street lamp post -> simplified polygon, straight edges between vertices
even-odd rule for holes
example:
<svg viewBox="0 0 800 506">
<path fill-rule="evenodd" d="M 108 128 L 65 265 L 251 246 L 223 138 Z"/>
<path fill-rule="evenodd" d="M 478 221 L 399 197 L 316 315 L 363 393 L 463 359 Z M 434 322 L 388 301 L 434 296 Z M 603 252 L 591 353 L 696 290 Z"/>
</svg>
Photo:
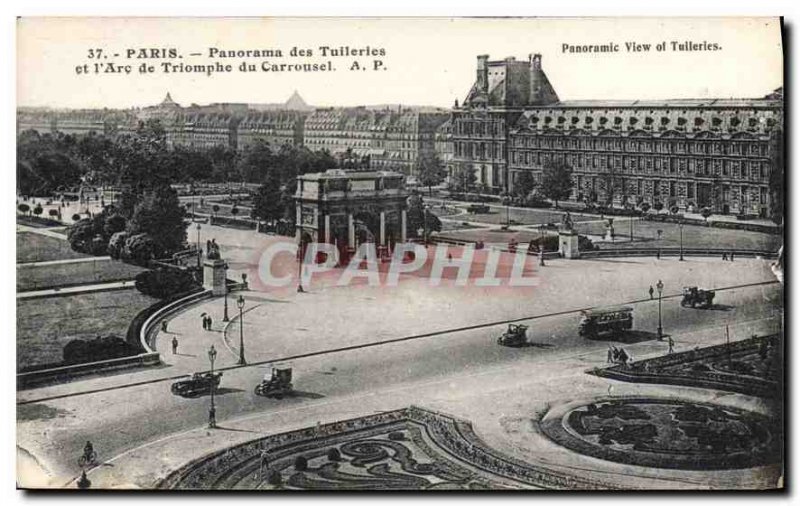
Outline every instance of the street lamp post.
<svg viewBox="0 0 800 506">
<path fill-rule="evenodd" d="M 202 251 L 200 245 L 200 236 L 201 226 L 199 222 L 196 225 L 197 237 L 198 267 L 199 268 L 201 267 L 201 263 Z"/>
<path fill-rule="evenodd" d="M 243 309 L 245 302 L 243 295 L 239 295 L 237 302 L 237 306 L 239 310 L 240 322 L 240 355 L 238 365 L 246 365 L 244 350 L 243 335 Z"/>
<path fill-rule="evenodd" d="M 545 244 L 544 239 L 544 225 L 539 225 L 540 232 L 540 236 L 539 259 L 539 266 L 545 266 L 544 255 Z"/>
<path fill-rule="evenodd" d="M 683 248 L 683 229 L 684 225 L 681 221 L 678 225 L 680 234 L 680 248 L 679 261 L 684 261 Z"/>
<path fill-rule="evenodd" d="M 209 420 L 208 424 L 209 428 L 216 428 L 216 421 L 215 400 L 214 396 L 215 392 L 215 383 L 213 378 L 214 372 L 214 364 L 217 354 L 216 350 L 212 344 L 208 352 L 208 356 L 210 361 L 211 367 L 211 374 L 212 378 L 211 391 L 210 405 L 209 412 Z"/>
<path fill-rule="evenodd" d="M 428 244 L 428 230 L 427 223 L 428 219 L 429 205 L 425 204 L 427 205 L 424 205 L 424 218 L 423 222 L 424 226 L 424 231 L 423 238 L 425 246 L 429 245 Z"/>
<path fill-rule="evenodd" d="M 228 296 L 227 275 L 227 271 L 229 267 L 226 261 L 224 265 L 225 278 L 223 283 L 224 293 L 224 307 L 223 322 L 229 322 L 228 309 L 228 301 L 227 294 Z"/>
<path fill-rule="evenodd" d="M 632 243 L 633 241 L 633 232 L 634 222 L 634 218 L 635 217 L 631 216 L 629 221 L 630 223 L 630 227 L 629 242 Z"/>
<path fill-rule="evenodd" d="M 662 314 L 662 294 L 664 286 L 663 282 L 659 279 L 656 286 L 658 293 L 658 315 L 657 340 L 663 340 Z"/>
<path fill-rule="evenodd" d="M 302 281 L 304 254 L 305 252 L 303 251 L 302 242 L 298 248 L 298 282 L 297 293 L 303 293 L 304 289 L 302 285 Z"/>
</svg>

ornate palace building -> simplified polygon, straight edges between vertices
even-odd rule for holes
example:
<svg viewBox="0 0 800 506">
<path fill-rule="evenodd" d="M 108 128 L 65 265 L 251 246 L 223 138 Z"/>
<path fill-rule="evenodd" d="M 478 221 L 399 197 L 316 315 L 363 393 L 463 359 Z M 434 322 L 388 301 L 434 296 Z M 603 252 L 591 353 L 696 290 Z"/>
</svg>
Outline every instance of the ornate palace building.
<svg viewBox="0 0 800 506">
<path fill-rule="evenodd" d="M 527 61 L 517 61 L 513 58 L 491 62 L 486 55 L 478 57 L 476 80 L 462 106 L 453 109 L 453 158 L 451 164 L 455 170 L 474 170 L 479 184 L 494 192 L 513 191 L 515 181 L 522 171 L 531 171 L 535 181 L 540 181 L 544 165 L 563 162 L 572 168 L 574 185 L 571 200 L 636 206 L 643 202 L 690 210 L 707 207 L 718 213 L 736 213 L 767 216 L 769 208 L 769 178 L 781 158 L 783 122 L 782 89 L 757 99 L 705 99 L 642 101 L 560 101 L 542 68 L 540 55 L 531 55 Z"/>
</svg>

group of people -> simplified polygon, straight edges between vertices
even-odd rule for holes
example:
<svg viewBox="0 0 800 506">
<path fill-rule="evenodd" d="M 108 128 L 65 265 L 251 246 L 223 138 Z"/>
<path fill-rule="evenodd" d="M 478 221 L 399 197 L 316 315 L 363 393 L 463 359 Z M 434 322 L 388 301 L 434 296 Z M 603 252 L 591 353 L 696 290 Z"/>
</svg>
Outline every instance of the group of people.
<svg viewBox="0 0 800 506">
<path fill-rule="evenodd" d="M 614 346 L 610 346 L 608 350 L 607 357 L 607 363 L 616 363 L 626 365 L 633 362 L 633 356 L 627 352 L 622 347 L 618 348 Z"/>
<path fill-rule="evenodd" d="M 213 321 L 210 315 L 203 314 L 202 319 L 203 330 L 212 330 L 212 327 Z"/>
<path fill-rule="evenodd" d="M 725 261 L 730 260 L 732 263 L 734 260 L 734 253 L 735 252 L 731 251 L 729 256 L 727 252 L 723 252 L 722 256 L 722 260 Z"/>
</svg>

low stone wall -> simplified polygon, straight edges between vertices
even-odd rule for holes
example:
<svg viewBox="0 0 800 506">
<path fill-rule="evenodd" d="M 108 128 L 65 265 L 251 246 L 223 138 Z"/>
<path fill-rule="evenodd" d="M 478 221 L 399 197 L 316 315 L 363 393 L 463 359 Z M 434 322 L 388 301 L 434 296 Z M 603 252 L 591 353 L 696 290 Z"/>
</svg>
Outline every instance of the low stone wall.
<svg viewBox="0 0 800 506">
<path fill-rule="evenodd" d="M 623 248 L 603 249 L 588 251 L 581 251 L 581 258 L 612 257 L 647 256 L 653 257 L 658 256 L 679 256 L 682 249 L 673 247 L 665 248 L 654 248 Z M 732 249 L 704 248 L 683 248 L 683 256 L 694 256 L 720 258 L 724 253 L 729 255 L 733 252 L 736 256 L 745 257 L 759 257 L 769 259 L 776 259 L 779 253 L 763 250 Z"/>
<path fill-rule="evenodd" d="M 211 297 L 211 292 L 201 290 L 157 302 L 141 311 L 133 320 L 129 326 L 126 338 L 128 342 L 139 347 L 141 353 L 132 356 L 63 366 L 54 367 L 21 373 L 17 374 L 17 388 L 21 389 L 53 383 L 67 382 L 77 377 L 101 373 L 112 372 L 127 369 L 152 366 L 160 364 L 160 355 L 155 349 L 153 339 L 158 329 L 158 323 L 164 318 L 202 299 Z"/>
<path fill-rule="evenodd" d="M 183 309 L 187 306 L 212 296 L 211 290 L 204 290 L 200 289 L 196 291 L 159 302 L 146 309 L 136 317 L 138 319 L 142 314 L 147 315 L 146 319 L 137 326 L 134 325 L 137 323 L 136 318 L 132 324 L 133 331 L 130 327 L 128 334 L 130 339 L 132 332 L 138 337 L 138 343 L 145 352 L 155 352 L 155 345 L 153 338 L 159 329 L 158 323 L 165 318 Z"/>
<path fill-rule="evenodd" d="M 73 365 L 63 366 L 17 374 L 17 389 L 23 389 L 53 383 L 61 383 L 69 381 L 77 377 L 94 374 L 156 365 L 160 363 L 159 352 L 148 352 L 132 356 Z"/>
</svg>

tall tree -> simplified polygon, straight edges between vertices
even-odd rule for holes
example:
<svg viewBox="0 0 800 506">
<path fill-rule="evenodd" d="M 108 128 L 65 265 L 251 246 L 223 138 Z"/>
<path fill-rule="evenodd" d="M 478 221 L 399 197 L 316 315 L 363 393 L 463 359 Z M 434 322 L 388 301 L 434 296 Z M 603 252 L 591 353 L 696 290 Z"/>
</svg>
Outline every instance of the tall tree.
<svg viewBox="0 0 800 506">
<path fill-rule="evenodd" d="M 237 170 L 242 180 L 248 182 L 263 182 L 274 162 L 274 156 L 268 142 L 260 141 L 250 146 L 244 151 L 239 159 Z"/>
<path fill-rule="evenodd" d="M 453 180 L 452 188 L 454 191 L 467 192 L 473 189 L 477 181 L 477 177 L 474 171 L 471 167 L 461 165 L 456 171 Z"/>
<path fill-rule="evenodd" d="M 141 234 L 146 234 L 153 239 L 158 255 L 167 255 L 179 251 L 185 247 L 186 239 L 186 224 L 184 220 L 185 212 L 180 203 L 176 192 L 168 186 L 162 185 L 146 193 L 141 202 L 137 204 L 132 216 L 127 225 L 127 231 L 130 236 Z"/>
<path fill-rule="evenodd" d="M 542 194 L 546 197 L 554 201 L 556 209 L 558 206 L 558 201 L 566 199 L 570 194 L 574 184 L 572 177 L 572 169 L 569 165 L 562 161 L 549 161 L 544 164 L 541 187 Z"/>
<path fill-rule="evenodd" d="M 520 197 L 527 197 L 534 190 L 535 186 L 535 182 L 531 171 L 524 170 L 518 173 L 517 179 L 514 185 L 514 194 Z"/>
<path fill-rule="evenodd" d="M 439 157 L 434 153 L 424 153 L 419 156 L 416 161 L 415 172 L 418 175 L 419 183 L 424 186 L 428 187 L 429 191 L 429 195 L 432 195 L 432 187 L 441 184 L 444 180 L 446 175 L 444 167 Z"/>
<path fill-rule="evenodd" d="M 772 135 L 772 161 L 769 181 L 770 203 L 770 214 L 771 218 L 776 224 L 783 225 L 785 206 L 784 202 L 785 190 L 785 182 L 784 137 L 783 130 L 779 128 L 774 131 Z"/>
<path fill-rule="evenodd" d="M 253 199 L 253 207 L 251 213 L 251 218 L 262 220 L 272 224 L 284 215 L 283 203 L 281 185 L 277 176 L 273 175 L 272 177 L 268 177 L 266 182 L 261 185 L 258 190 Z"/>
<path fill-rule="evenodd" d="M 408 232 L 411 237 L 421 237 L 418 230 L 423 229 L 423 235 L 426 230 L 428 234 L 435 231 L 441 231 L 442 224 L 439 218 L 427 209 L 421 196 L 415 193 L 408 198 L 407 203 L 407 224 Z"/>
</svg>

